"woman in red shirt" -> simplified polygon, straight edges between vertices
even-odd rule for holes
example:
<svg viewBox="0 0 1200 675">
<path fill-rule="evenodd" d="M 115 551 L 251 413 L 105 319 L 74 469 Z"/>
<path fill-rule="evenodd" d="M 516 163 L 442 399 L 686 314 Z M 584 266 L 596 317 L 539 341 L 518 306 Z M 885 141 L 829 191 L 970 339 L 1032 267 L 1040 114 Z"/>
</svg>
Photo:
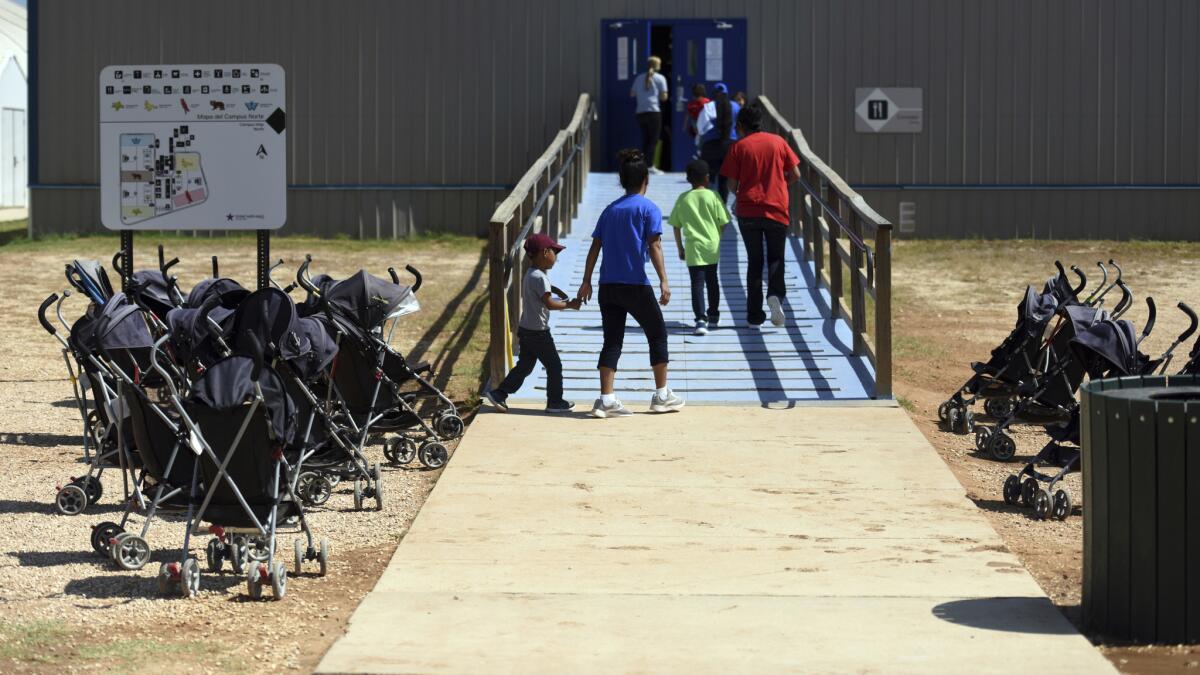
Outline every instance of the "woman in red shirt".
<svg viewBox="0 0 1200 675">
<path fill-rule="evenodd" d="M 781 136 L 761 131 L 762 111 L 758 105 L 752 104 L 740 109 L 737 118 L 737 131 L 740 139 L 731 147 L 722 164 L 721 172 L 728 180 L 729 190 L 736 193 L 735 211 L 748 258 L 747 281 L 747 321 L 751 327 L 760 326 L 767 318 L 763 310 L 762 274 L 765 255 L 768 270 L 767 303 L 771 311 L 771 323 L 778 327 L 785 324 L 785 316 L 782 304 L 786 291 L 784 276 L 784 257 L 789 215 L 788 185 L 799 179 L 798 158 Z"/>
</svg>

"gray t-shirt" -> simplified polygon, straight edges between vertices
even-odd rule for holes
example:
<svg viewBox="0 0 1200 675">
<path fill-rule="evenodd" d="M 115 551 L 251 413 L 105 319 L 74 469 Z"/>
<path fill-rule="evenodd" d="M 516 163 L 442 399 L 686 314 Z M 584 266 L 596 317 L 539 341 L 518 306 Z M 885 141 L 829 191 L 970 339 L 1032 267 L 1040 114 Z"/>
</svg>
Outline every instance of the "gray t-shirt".
<svg viewBox="0 0 1200 675">
<path fill-rule="evenodd" d="M 631 89 L 636 99 L 636 113 L 653 112 L 661 112 L 660 105 L 660 94 L 668 92 L 668 83 L 665 77 L 660 73 L 655 73 L 651 79 L 651 86 L 647 89 L 645 73 L 641 73 L 634 78 Z"/>
<path fill-rule="evenodd" d="M 524 278 L 522 288 L 522 312 L 519 322 L 519 327 L 529 330 L 541 331 L 550 328 L 548 323 L 550 311 L 544 304 L 543 299 L 545 294 L 551 292 L 551 283 L 546 273 L 539 269 L 531 267 Z"/>
</svg>

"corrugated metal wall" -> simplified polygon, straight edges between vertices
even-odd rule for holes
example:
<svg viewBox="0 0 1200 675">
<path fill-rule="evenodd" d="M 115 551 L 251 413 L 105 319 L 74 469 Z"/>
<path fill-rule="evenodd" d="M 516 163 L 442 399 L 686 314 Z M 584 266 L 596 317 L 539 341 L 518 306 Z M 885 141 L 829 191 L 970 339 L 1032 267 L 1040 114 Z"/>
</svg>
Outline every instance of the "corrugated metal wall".
<svg viewBox="0 0 1200 675">
<path fill-rule="evenodd" d="M 1200 184 L 1200 4 L 1186 0 L 695 0 L 562 2 L 553 0 L 424 2 L 283 0 L 185 2 L 138 0 L 32 0 L 37 4 L 38 183 L 92 184 L 97 180 L 96 78 L 100 68 L 110 63 L 263 61 L 281 63 L 288 72 L 290 185 L 512 184 L 567 120 L 579 92 L 598 93 L 600 19 L 627 17 L 746 17 L 749 25 L 751 94 L 766 93 L 827 161 L 853 183 L 892 188 L 864 194 L 895 220 L 895 202 L 917 201 L 917 234 L 1010 236 L 1014 232 L 1054 232 L 1056 236 L 1197 236 L 1195 191 L 953 191 L 921 189 L 939 185 Z M 344 232 L 353 236 L 407 232 L 410 212 L 418 230 L 481 231 L 501 192 L 296 190 L 289 199 L 289 231 Z M 925 131 L 913 136 L 856 134 L 852 128 L 855 86 L 919 86 L 924 89 Z M 34 215 L 39 232 L 86 228 L 99 221 L 95 189 L 34 190 Z"/>
</svg>

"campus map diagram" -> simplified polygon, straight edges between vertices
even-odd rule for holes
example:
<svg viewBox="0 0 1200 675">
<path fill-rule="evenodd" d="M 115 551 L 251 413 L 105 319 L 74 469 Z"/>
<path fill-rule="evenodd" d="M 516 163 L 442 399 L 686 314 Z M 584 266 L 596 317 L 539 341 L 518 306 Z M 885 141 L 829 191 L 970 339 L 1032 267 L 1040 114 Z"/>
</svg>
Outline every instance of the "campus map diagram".
<svg viewBox="0 0 1200 675">
<path fill-rule="evenodd" d="M 186 125 L 175 127 L 166 139 L 166 148 L 161 147 L 163 142 L 156 134 L 120 134 L 120 165 L 121 221 L 128 225 L 198 205 L 206 201 L 208 194 L 200 153 L 191 149 L 194 136 Z"/>
<path fill-rule="evenodd" d="M 247 63 L 243 64 L 186 64 L 108 65 L 101 70 L 98 83 L 99 101 L 100 208 L 101 224 L 112 230 L 265 230 L 281 228 L 287 221 L 287 157 L 285 72 L 278 64 Z"/>
</svg>

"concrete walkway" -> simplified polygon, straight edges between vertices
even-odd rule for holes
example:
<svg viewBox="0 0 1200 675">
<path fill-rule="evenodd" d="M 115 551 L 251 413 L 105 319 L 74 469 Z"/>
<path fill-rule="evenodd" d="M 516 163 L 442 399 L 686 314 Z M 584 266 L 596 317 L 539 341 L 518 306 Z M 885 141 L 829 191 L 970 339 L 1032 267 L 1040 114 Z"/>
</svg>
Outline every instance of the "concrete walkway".
<svg viewBox="0 0 1200 675">
<path fill-rule="evenodd" d="M 725 228 L 718 269 L 721 287 L 721 324 L 706 336 L 694 336 L 690 281 L 686 264 L 678 257 L 672 227 L 664 221 L 664 254 L 672 298 L 663 311 L 669 335 L 671 387 L 692 403 L 754 403 L 811 400 L 869 400 L 875 379 L 869 360 L 852 354 L 852 333 L 845 321 L 830 319 L 828 293 L 817 286 L 810 264 L 800 263 L 801 239 L 790 235 L 785 253 L 785 270 L 787 322 L 781 327 L 748 328 L 746 321 L 746 254 L 736 226 Z M 551 325 L 564 365 L 564 397 L 590 407 L 597 389 L 597 356 L 602 345 L 601 316 L 595 300 L 580 311 L 551 312 Z M 573 296 L 581 283 L 584 263 L 596 221 L 605 207 L 624 193 L 615 174 L 592 173 L 570 236 L 562 240 L 567 247 L 551 272 L 552 283 Z M 630 317 L 617 382 L 617 393 L 629 402 L 648 401 L 654 389 L 646 342 L 639 327 Z M 652 175 L 647 195 L 668 217 L 679 194 L 691 188 L 682 174 Z M 512 401 L 545 401 L 544 371 L 539 365 Z M 657 276 L 649 262 L 646 269 L 657 290 Z M 592 283 L 598 283 L 598 267 Z"/>
<path fill-rule="evenodd" d="M 555 673 L 572 672 L 935 672 L 1010 673 L 1030 665 L 1054 674 L 1113 672 L 1110 665 L 1053 607 L 900 408 L 828 406 L 775 410 L 752 406 L 687 408 L 679 414 L 610 420 L 542 416 L 532 409 L 479 415 L 376 587 L 353 615 L 347 632 L 318 666 L 321 672 Z"/>
</svg>

